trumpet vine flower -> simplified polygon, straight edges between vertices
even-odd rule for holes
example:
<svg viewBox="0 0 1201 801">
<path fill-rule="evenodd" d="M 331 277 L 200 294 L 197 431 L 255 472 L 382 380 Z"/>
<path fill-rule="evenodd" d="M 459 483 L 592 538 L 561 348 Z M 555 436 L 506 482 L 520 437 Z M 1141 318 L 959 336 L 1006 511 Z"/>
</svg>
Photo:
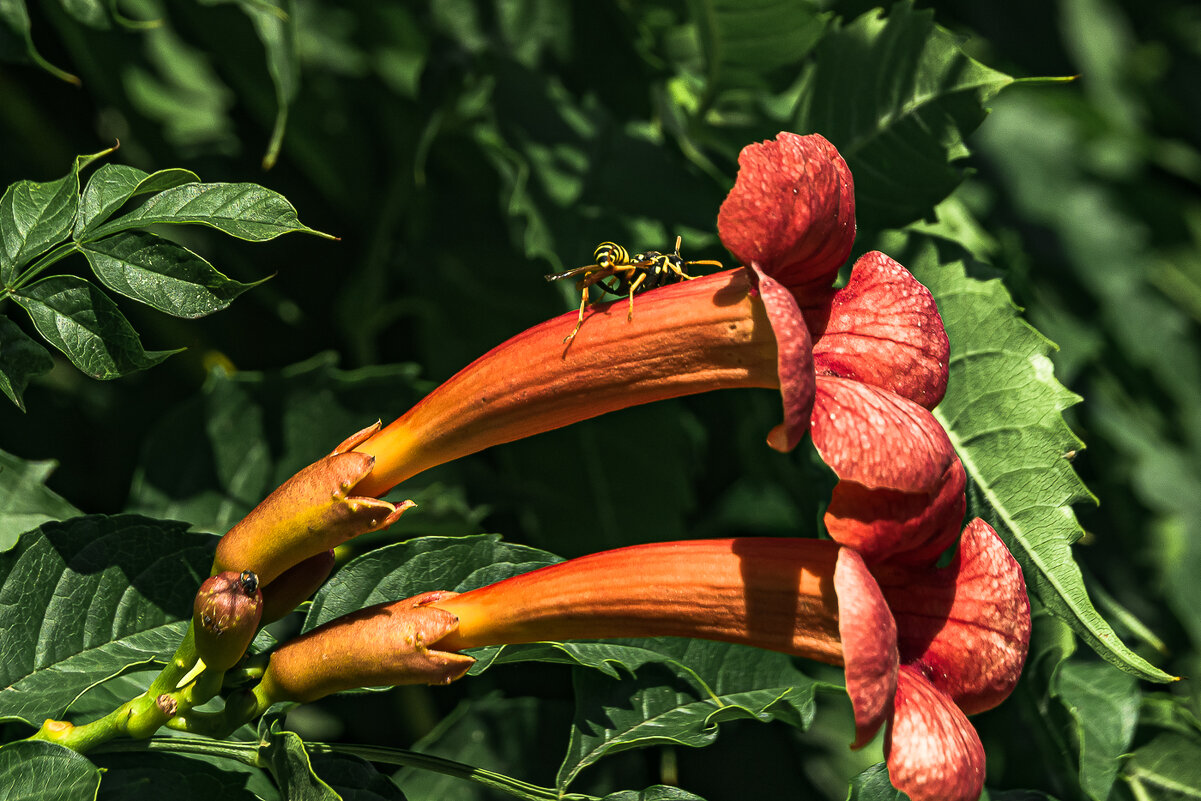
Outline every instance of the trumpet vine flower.
<svg viewBox="0 0 1201 801">
<path fill-rule="evenodd" d="M 621 303 L 590 306 L 579 334 L 564 346 L 563 335 L 574 328 L 576 313 L 566 313 L 519 334 L 465 367 L 405 414 L 355 449 L 376 456 L 375 468 L 356 488 L 363 495 L 378 495 L 421 471 L 477 451 L 633 405 L 718 389 L 740 387 L 777 388 L 782 394 L 783 423 L 770 433 L 768 443 L 781 451 L 794 447 L 809 428 L 818 378 L 826 376 L 856 381 L 931 407 L 941 395 L 946 376 L 946 338 L 929 294 L 902 268 L 879 253 L 860 258 L 849 285 L 836 293 L 831 286 L 854 241 L 854 197 L 852 176 L 834 146 L 818 135 L 804 136 L 782 133 L 776 140 L 744 148 L 736 185 L 723 205 L 718 220 L 722 242 L 747 266 L 641 293 L 630 321 Z"/>
<path fill-rule="evenodd" d="M 984 771 L 984 750 L 966 715 L 992 708 L 1010 694 L 1020 673 L 1029 640 L 1029 609 L 1020 569 L 987 523 L 976 519 L 965 528 L 957 554 L 946 567 L 884 561 L 869 567 L 855 550 L 824 539 L 748 538 L 657 543 L 606 551 L 535 570 L 466 593 L 436 592 L 369 608 L 330 622 L 289 643 L 274 653 L 259 690 L 261 707 L 287 700 L 312 700 L 339 689 L 382 683 L 445 683 L 461 676 L 471 662 L 460 650 L 479 646 L 555 640 L 656 636 L 685 636 L 751 645 L 844 666 L 856 721 L 858 747 L 886 725 L 885 750 L 893 784 L 916 801 L 971 801 L 981 793 Z"/>
</svg>

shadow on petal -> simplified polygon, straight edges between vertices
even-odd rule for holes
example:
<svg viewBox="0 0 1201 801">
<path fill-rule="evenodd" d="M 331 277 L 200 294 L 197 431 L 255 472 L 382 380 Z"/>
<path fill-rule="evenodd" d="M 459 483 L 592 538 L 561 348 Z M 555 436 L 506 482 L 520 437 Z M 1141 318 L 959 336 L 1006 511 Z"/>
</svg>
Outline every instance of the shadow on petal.
<svg viewBox="0 0 1201 801">
<path fill-rule="evenodd" d="M 1020 568 L 991 527 L 978 518 L 965 527 L 957 554 L 946 567 L 921 569 L 890 565 L 872 568 L 897 622 L 901 662 L 921 668 L 931 683 L 970 715 L 993 708 L 1007 697 L 1016 685 L 1027 655 L 1031 624 L 1028 598 Z"/>
<path fill-rule="evenodd" d="M 925 567 L 934 563 L 958 538 L 966 508 L 964 471 L 959 459 L 953 459 L 935 491 L 928 493 L 908 493 L 884 489 L 868 489 L 855 482 L 841 481 L 834 489 L 824 522 L 831 537 L 841 544 L 859 551 L 867 563 L 874 564 L 886 560 Z"/>
</svg>

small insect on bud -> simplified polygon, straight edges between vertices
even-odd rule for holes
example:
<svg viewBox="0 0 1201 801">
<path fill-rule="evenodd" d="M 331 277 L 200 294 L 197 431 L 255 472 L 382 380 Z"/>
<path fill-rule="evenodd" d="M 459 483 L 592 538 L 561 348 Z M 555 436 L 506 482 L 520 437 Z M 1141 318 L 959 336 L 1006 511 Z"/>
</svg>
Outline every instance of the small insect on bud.
<svg viewBox="0 0 1201 801">
<path fill-rule="evenodd" d="M 258 628 L 263 604 L 257 575 L 250 571 L 225 571 L 209 578 L 201 586 L 195 598 L 193 621 L 197 652 L 208 668 L 221 671 L 228 670 L 240 660 Z"/>
</svg>

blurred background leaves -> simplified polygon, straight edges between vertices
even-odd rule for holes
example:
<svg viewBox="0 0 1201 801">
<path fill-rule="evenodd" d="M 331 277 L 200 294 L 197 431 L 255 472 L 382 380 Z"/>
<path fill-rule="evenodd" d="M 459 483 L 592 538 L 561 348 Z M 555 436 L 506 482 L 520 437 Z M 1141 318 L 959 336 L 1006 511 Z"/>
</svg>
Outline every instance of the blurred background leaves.
<svg viewBox="0 0 1201 801">
<path fill-rule="evenodd" d="M 288 238 L 251 246 L 189 229 L 173 237 L 238 282 L 276 276 L 209 319 L 182 321 L 118 301 L 149 348 L 189 348 L 149 371 L 100 385 L 62 361 L 26 389 L 27 412 L 0 405 L 0 441 L 25 489 L 3 501 L 26 519 L 133 510 L 219 532 L 283 477 L 377 417 L 392 419 L 429 388 L 498 342 L 573 303 L 540 276 L 585 263 L 599 240 L 663 247 L 682 234 L 687 257 L 729 259 L 714 236 L 715 211 L 734 177 L 738 148 L 784 129 L 825 134 L 843 150 L 857 179 L 861 250 L 878 245 L 884 228 L 908 227 L 980 278 L 999 275 L 1030 323 L 1060 347 L 1050 355 L 1057 379 L 1085 400 L 1065 413 L 1087 448 L 1064 453 L 1101 504 L 1076 508 L 1088 536 L 1071 550 L 1104 616 L 1137 652 L 1175 675 L 1197 675 L 1201 658 L 1201 8 L 1188 2 L 1113 0 L 904 3 L 882 10 L 867 2 L 471 2 L 95 2 L 0 2 L 0 184 L 57 179 L 74 157 L 122 142 L 113 159 L 145 170 L 188 168 L 210 181 L 253 181 L 285 194 L 308 224 L 341 239 Z M 497 533 L 566 556 L 639 541 L 701 536 L 815 532 L 833 479 L 807 447 L 781 457 L 760 444 L 780 412 L 771 391 L 659 403 L 496 449 L 422 475 L 403 490 L 424 503 L 397 535 Z M 1094 660 L 1053 617 L 1039 615 L 1027 676 L 1011 703 L 975 719 L 989 753 L 989 787 L 1034 789 L 1062 798 L 1188 798 L 1201 756 L 1198 697 L 1190 681 L 1152 692 Z M 486 736 L 492 766 L 551 785 L 563 748 L 523 748 L 541 719 L 570 720 L 572 686 L 565 670 L 532 663 L 520 677 L 498 670 L 434 696 L 411 688 L 374 700 L 331 698 L 308 718 L 321 737 L 408 745 L 419 735 L 438 753 L 469 761 Z M 704 797 L 846 796 L 846 779 L 866 767 L 845 751 L 842 701 L 820 698 L 817 722 L 806 733 L 733 721 L 711 748 L 631 751 L 586 770 L 580 780 L 590 793 L 649 785 L 673 777 Z M 793 770 L 733 780 L 711 769 L 746 747 Z M 477 797 L 462 785 L 438 785 L 407 772 L 412 797 Z M 400 722 L 386 728 L 364 710 L 384 703 Z M 1011 83 L 1009 77 L 1075 76 L 1070 84 Z M 33 58 L 79 77 L 82 90 L 31 62 Z M 49 500 L 26 510 L 11 500 L 32 492 Z M 937 148 L 909 153 L 917 131 Z M 854 797 L 876 797 L 862 776 Z"/>
</svg>

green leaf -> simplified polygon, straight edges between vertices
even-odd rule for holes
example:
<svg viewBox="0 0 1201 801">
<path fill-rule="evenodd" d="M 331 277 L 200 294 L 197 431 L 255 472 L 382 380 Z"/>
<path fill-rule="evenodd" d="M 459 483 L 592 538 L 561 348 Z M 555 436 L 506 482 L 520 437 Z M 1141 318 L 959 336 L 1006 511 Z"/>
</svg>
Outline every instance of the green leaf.
<svg viewBox="0 0 1201 801">
<path fill-rule="evenodd" d="M 376 549 L 353 560 L 335 574 L 315 595 L 304 625 L 306 631 L 335 618 L 370 605 L 402 599 L 430 590 L 451 590 L 460 592 L 481 586 L 563 560 L 544 551 L 503 542 L 497 534 L 465 537 L 424 537 Z"/>
<path fill-rule="evenodd" d="M 1201 744 L 1196 737 L 1186 737 L 1176 734 L 1162 734 L 1135 751 L 1124 766 L 1124 776 L 1138 798 L 1159 801 L 1195 801 L 1201 798 Z"/>
<path fill-rule="evenodd" d="M 265 9 L 255 4 L 242 3 L 241 7 L 247 13 L 264 48 L 268 69 L 276 95 L 276 115 L 270 141 L 262 161 L 263 169 L 271 169 L 277 160 L 286 128 L 289 108 L 296 97 L 300 81 L 299 58 L 297 39 L 297 17 L 293 0 L 279 0 L 282 4 L 280 8 Z"/>
<path fill-rule="evenodd" d="M 1107 661 L 1142 678 L 1160 682 L 1173 680 L 1123 645 L 1090 600 L 1069 546 L 1083 533 L 1071 508 L 1072 503 L 1093 499 L 1064 456 L 1084 446 L 1063 421 L 1062 411 L 1080 400 L 1056 381 L 1048 354 L 1055 346 L 1021 319 L 1001 281 L 969 278 L 962 262 L 941 263 L 934 248 L 927 242 L 907 259 L 918 279 L 930 289 L 937 301 L 952 346 L 947 394 L 934 413 L 947 431 L 971 480 L 995 516 L 994 525 L 1020 564 L 1028 586 L 1052 612 L 1063 619 Z"/>
<path fill-rule="evenodd" d="M 0 450 L 0 552 L 7 551 L 15 545 L 20 535 L 46 522 L 59 521 L 78 515 L 79 511 L 59 495 L 45 486 L 45 482 L 57 465 L 55 461 L 28 461 Z"/>
<path fill-rule="evenodd" d="M 0 284 L 9 285 L 18 277 L 18 270 L 30 261 L 68 237 L 79 203 L 79 170 L 93 159 L 112 151 L 104 151 L 98 154 L 77 157 L 70 172 L 56 181 L 41 183 L 23 180 L 10 185 L 0 199 Z"/>
<path fill-rule="evenodd" d="M 315 773 L 334 790 L 343 801 L 405 801 L 405 796 L 397 785 L 387 776 L 381 773 L 370 763 L 356 756 L 345 754 L 332 753 L 330 754 L 312 755 L 311 760 Z"/>
<path fill-rule="evenodd" d="M 346 371 L 336 369 L 336 356 L 327 352 L 299 364 L 266 373 L 247 371 L 229 375 L 214 370 L 201 392 L 167 413 L 150 434 L 131 491 L 129 510 L 160 517 L 188 520 L 203 531 L 224 532 L 290 476 L 323 455 L 352 433 L 378 419 L 382 409 L 408 407 L 424 394 L 413 365 L 393 365 Z M 423 505 L 418 517 L 450 527 L 463 520 L 460 506 Z M 421 529 L 421 524 L 402 520 L 388 533 Z M 456 531 L 472 530 L 460 524 Z"/>
<path fill-rule="evenodd" d="M 253 183 L 190 183 L 161 191 L 135 210 L 93 229 L 89 237 L 96 239 L 116 232 L 161 223 L 206 225 L 243 240 L 258 242 L 269 240 L 284 234 L 297 232 L 313 234 L 329 239 L 335 238 L 299 223 L 295 208 L 280 194 Z"/>
<path fill-rule="evenodd" d="M 105 221 L 130 199 L 147 194 L 151 194 L 186 184 L 199 182 L 199 177 L 191 171 L 177 168 L 157 171 L 152 174 L 130 166 L 113 164 L 105 164 L 98 168 L 92 175 L 83 190 L 73 233 L 74 238 L 81 241 L 86 240 L 93 229 Z"/>
<path fill-rule="evenodd" d="M 440 722 L 437 727 L 413 746 L 415 751 L 469 765 L 486 765 L 490 770 L 522 775 L 546 775 L 556 767 L 557 760 L 553 755 L 563 746 L 560 734 L 570 722 L 570 712 L 566 704 L 530 697 L 504 697 L 499 691 L 482 695 L 473 693 Z M 458 801 L 493 801 L 499 796 L 481 783 L 463 781 L 463 777 L 414 767 L 400 772 L 395 777 L 397 783 L 407 796 L 415 801 L 430 799 L 454 799 Z"/>
<path fill-rule="evenodd" d="M 25 0 L 0 0 L 0 23 L 9 29 L 24 41 L 26 53 L 33 62 L 57 78 L 78 86 L 82 83 L 78 77 L 59 68 L 44 59 L 37 50 L 32 40 L 30 20 Z M 0 278 L 4 277 L 0 271 Z"/>
<path fill-rule="evenodd" d="M 886 763 L 879 763 L 866 769 L 851 779 L 848 801 L 904 801 L 907 797 L 891 785 Z"/>
<path fill-rule="evenodd" d="M 90 759 L 105 771 L 97 801 L 159 801 L 166 798 L 176 801 L 255 801 L 259 799 L 278 801 L 280 796 L 265 771 L 228 759 L 222 759 L 195 753 L 159 753 L 152 750 L 132 753 L 93 753 Z"/>
<path fill-rule="evenodd" d="M 605 795 L 600 801 L 705 801 L 702 797 L 676 787 L 661 785 L 655 785 L 639 791 L 627 790 Z"/>
<path fill-rule="evenodd" d="M 203 258 L 184 247 L 147 232 L 127 231 L 81 245 L 81 249 L 101 282 L 113 291 L 176 317 L 195 319 L 226 308 L 237 297 L 258 283 L 246 284 L 227 278 Z"/>
<path fill-rule="evenodd" d="M 264 716 L 259 726 L 260 744 L 259 749 L 260 759 L 272 774 L 280 788 L 283 796 L 291 801 L 340 801 L 339 795 L 324 781 L 315 774 L 309 756 L 299 735 L 283 729 L 282 716 L 270 714 Z"/>
<path fill-rule="evenodd" d="M 673 657 L 658 650 L 661 640 L 652 638 L 612 641 L 546 642 L 475 649 L 470 654 L 478 660 L 470 671 L 471 675 L 477 675 L 494 666 L 533 661 L 574 665 L 594 669 L 612 678 L 620 678 L 619 667 L 631 673 L 644 665 L 652 663 L 673 662 Z"/>
<path fill-rule="evenodd" d="M 1079 775 L 1081 789 L 1096 801 L 1105 801 L 1109 796 L 1118 773 L 1121 756 L 1129 751 L 1139 718 L 1140 698 L 1135 678 L 1107 664 L 1066 661 L 1056 673 L 1052 689 L 1076 722 L 1076 736 L 1079 746 Z"/>
<path fill-rule="evenodd" d="M 179 350 L 161 351 L 145 351 L 136 332 L 111 300 L 92 284 L 75 276 L 61 275 L 42 279 L 13 293 L 14 300 L 28 312 L 35 326 L 43 337 L 67 356 L 76 367 L 93 378 L 108 380 L 156 365 Z"/>
<path fill-rule="evenodd" d="M 39 725 L 47 718 L 57 718 L 87 688 L 136 666 L 170 657 L 185 632 L 195 591 L 209 570 L 216 539 L 186 532 L 186 524 L 157 521 L 132 515 L 76 517 L 63 523 L 49 523 L 21 537 L 17 547 L 0 556 L 0 604 L 9 609 L 0 620 L 0 717 Z"/>
<path fill-rule="evenodd" d="M 71 750 L 55 744 L 37 741 L 18 741 L 0 747 L 0 786 L 5 800 L 20 801 L 91 801 L 95 798 L 101 778 L 101 771 L 86 758 Z"/>
<path fill-rule="evenodd" d="M 926 215 L 962 181 L 966 171 L 950 163 L 968 154 L 962 139 L 981 123 L 986 113 L 984 104 L 1014 79 L 980 64 L 963 53 L 955 36 L 934 24 L 932 10 L 915 11 L 909 1 L 894 5 L 885 17 L 881 9 L 869 11 L 843 28 L 824 37 L 803 77 L 792 130 L 821 133 L 837 146 L 855 178 L 856 214 L 860 227 L 882 228 L 897 227 Z"/>
<path fill-rule="evenodd" d="M 98 0 L 58 0 L 68 14 L 80 23 L 99 30 L 107 30 L 110 26 L 109 19 L 103 4 Z"/>
<path fill-rule="evenodd" d="M 778 91 L 795 78 L 795 73 L 780 69 L 798 64 L 821 38 L 832 15 L 827 12 L 819 12 L 815 6 L 790 0 L 698 0 L 693 4 L 706 63 L 707 92 L 712 94 L 731 89 L 747 89 L 763 91 Z M 780 80 L 769 81 L 770 73 L 780 70 Z"/>
<path fill-rule="evenodd" d="M 31 338 L 7 317 L 0 315 L 0 389 L 21 411 L 25 411 L 23 394 L 30 380 L 38 375 L 48 372 L 53 366 L 53 359 L 48 351 Z"/>
<path fill-rule="evenodd" d="M 574 672 L 577 711 L 568 751 L 555 783 L 563 792 L 582 770 L 607 755 L 634 748 L 665 744 L 699 747 L 712 743 L 717 737 L 719 723 L 735 719 L 780 720 L 807 730 L 815 714 L 815 692 L 820 685 L 795 669 L 789 656 L 759 649 L 716 642 L 666 639 L 657 642 L 656 649 L 673 657 L 685 670 L 673 674 L 661 665 L 648 665 L 631 680 L 615 682 L 589 670 Z"/>
</svg>

